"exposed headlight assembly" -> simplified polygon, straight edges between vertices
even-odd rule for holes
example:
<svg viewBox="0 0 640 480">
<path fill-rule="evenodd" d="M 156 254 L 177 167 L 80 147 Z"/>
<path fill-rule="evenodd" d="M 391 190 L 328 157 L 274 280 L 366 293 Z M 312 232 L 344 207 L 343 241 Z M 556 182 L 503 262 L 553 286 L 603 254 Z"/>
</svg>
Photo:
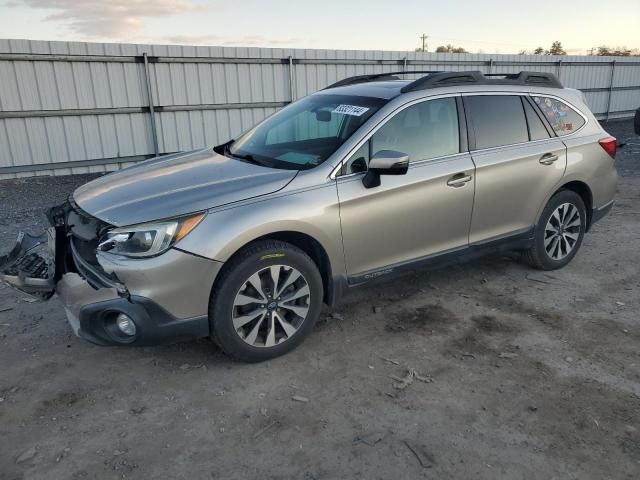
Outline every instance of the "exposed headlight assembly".
<svg viewBox="0 0 640 480">
<path fill-rule="evenodd" d="M 122 227 L 109 230 L 101 240 L 98 246 L 98 250 L 128 257 L 149 257 L 156 256 L 164 252 L 194 229 L 204 217 L 204 213 L 164 221 L 152 222 L 126 227 Z"/>
</svg>

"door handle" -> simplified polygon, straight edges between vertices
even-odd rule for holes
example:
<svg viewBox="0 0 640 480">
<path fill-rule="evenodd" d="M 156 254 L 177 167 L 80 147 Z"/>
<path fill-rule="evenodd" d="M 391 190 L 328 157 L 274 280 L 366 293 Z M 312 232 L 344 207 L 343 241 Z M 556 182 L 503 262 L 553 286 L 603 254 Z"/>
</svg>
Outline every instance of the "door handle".
<svg viewBox="0 0 640 480">
<path fill-rule="evenodd" d="M 543 165 L 551 165 L 560 158 L 557 155 L 549 153 L 545 153 L 539 160 L 539 163 Z"/>
<path fill-rule="evenodd" d="M 466 175 L 463 173 L 459 173 L 450 178 L 447 182 L 447 185 L 456 188 L 458 188 L 463 186 L 468 182 L 472 180 L 472 178 L 470 175 Z"/>
</svg>

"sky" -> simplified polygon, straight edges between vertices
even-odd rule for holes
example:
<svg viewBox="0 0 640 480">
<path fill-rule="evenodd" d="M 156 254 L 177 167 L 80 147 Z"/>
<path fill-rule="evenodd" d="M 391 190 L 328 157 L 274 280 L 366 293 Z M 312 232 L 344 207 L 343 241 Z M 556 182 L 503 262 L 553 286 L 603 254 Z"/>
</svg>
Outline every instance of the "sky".
<svg viewBox="0 0 640 480">
<path fill-rule="evenodd" d="M 0 0 L 0 38 L 21 38 L 41 40 L 277 47 L 392 50 L 411 51 L 421 46 L 420 34 L 428 34 L 427 49 L 433 51 L 438 45 L 453 44 L 475 53 L 517 53 L 521 50 L 532 50 L 539 46 L 548 48 L 555 39 L 561 41 L 568 54 L 583 54 L 590 49 L 602 45 L 640 48 L 640 0 L 581 1 L 535 0 L 520 3 L 495 0 L 457 0 L 448 2 L 429 0 L 315 0 L 233 0 Z"/>
</svg>

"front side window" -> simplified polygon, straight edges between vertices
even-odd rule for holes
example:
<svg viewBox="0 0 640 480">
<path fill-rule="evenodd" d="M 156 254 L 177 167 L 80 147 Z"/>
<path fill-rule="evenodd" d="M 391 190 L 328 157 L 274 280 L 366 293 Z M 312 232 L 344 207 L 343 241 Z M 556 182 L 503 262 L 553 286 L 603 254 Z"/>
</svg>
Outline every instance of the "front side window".
<svg viewBox="0 0 640 480">
<path fill-rule="evenodd" d="M 465 108 L 475 135 L 475 148 L 480 149 L 521 143 L 529 141 L 529 136 L 523 106 L 519 96 L 503 95 L 479 95 L 464 97 Z"/>
<path fill-rule="evenodd" d="M 371 138 L 371 150 L 373 154 L 382 150 L 392 150 L 408 154 L 411 162 L 429 159 L 459 153 L 460 149 L 458 119 L 456 103 L 455 98 L 451 97 L 422 102 L 404 109 L 398 113 L 377 131 Z"/>
<path fill-rule="evenodd" d="M 381 127 L 373 136 L 346 160 L 340 174 L 345 175 L 362 172 L 367 170 L 370 152 L 374 154 L 382 150 L 392 150 L 408 154 L 411 162 L 430 159 L 460 153 L 460 146 L 458 117 L 455 97 L 445 98 L 425 101 L 401 110 Z"/>
<path fill-rule="evenodd" d="M 585 124 L 584 118 L 572 108 L 563 102 L 554 98 L 542 96 L 534 96 L 533 99 L 553 128 L 557 135 L 566 135 L 574 132 L 580 128 Z"/>
<path fill-rule="evenodd" d="M 274 168 L 301 170 L 312 168 L 322 163 L 330 156 L 388 100 L 378 98 L 340 95 L 320 94 L 307 97 L 290 105 L 258 125 L 225 148 L 224 153 L 233 157 Z"/>
</svg>

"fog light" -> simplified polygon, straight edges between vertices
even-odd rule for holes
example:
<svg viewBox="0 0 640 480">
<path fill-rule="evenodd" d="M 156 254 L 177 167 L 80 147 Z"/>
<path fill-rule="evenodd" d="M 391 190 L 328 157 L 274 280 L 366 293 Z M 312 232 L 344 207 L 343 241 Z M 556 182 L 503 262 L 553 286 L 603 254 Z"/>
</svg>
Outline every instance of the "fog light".
<svg viewBox="0 0 640 480">
<path fill-rule="evenodd" d="M 119 330 L 124 334 L 128 336 L 134 336 L 136 333 L 136 328 L 135 324 L 132 319 L 125 314 L 122 313 L 117 316 L 116 320 L 116 324 Z"/>
</svg>

